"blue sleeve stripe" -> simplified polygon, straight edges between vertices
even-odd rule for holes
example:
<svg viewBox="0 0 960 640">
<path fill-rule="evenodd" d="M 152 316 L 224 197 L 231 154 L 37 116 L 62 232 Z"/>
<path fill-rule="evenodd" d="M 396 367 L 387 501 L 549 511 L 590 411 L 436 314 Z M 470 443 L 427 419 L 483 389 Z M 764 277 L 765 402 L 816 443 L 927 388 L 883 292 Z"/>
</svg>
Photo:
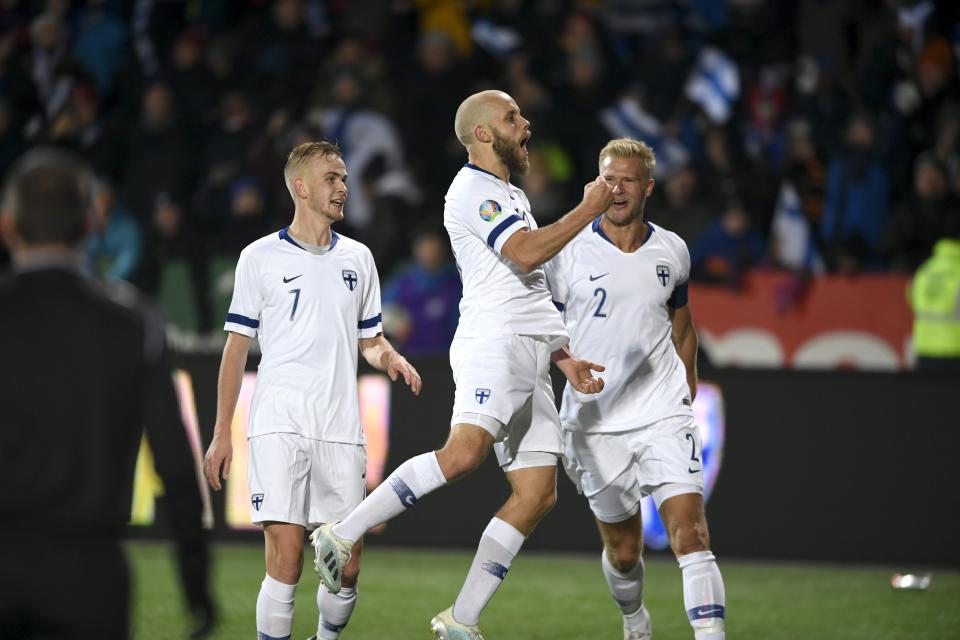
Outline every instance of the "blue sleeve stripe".
<svg viewBox="0 0 960 640">
<path fill-rule="evenodd" d="M 667 302 L 667 305 L 672 308 L 679 308 L 685 306 L 688 302 L 688 285 L 686 282 L 675 287 L 673 292 Z"/>
<path fill-rule="evenodd" d="M 360 321 L 358 323 L 358 329 L 365 329 L 372 328 L 376 326 L 381 323 L 382 317 L 382 313 L 369 319 Z"/>
<path fill-rule="evenodd" d="M 559 310 L 557 311 L 564 312 L 565 310 L 565 304 L 554 300 L 553 301 L 554 306 Z"/>
<path fill-rule="evenodd" d="M 487 239 L 487 244 L 492 248 L 494 248 L 496 241 L 502 233 L 506 231 L 510 226 L 519 221 L 521 221 L 521 218 L 515 214 L 507 217 L 490 232 Z"/>
<path fill-rule="evenodd" d="M 239 324 L 250 328 L 257 329 L 259 326 L 259 320 L 249 318 L 240 314 L 228 313 L 226 317 L 226 322 L 230 323 Z"/>
</svg>

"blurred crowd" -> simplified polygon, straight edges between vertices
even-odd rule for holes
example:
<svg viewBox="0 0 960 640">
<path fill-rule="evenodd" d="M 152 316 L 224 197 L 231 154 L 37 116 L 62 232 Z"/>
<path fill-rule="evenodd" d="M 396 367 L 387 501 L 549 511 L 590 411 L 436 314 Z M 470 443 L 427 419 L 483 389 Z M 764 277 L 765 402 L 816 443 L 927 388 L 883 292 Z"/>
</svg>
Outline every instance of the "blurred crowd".
<svg viewBox="0 0 960 640">
<path fill-rule="evenodd" d="M 735 285 L 747 268 L 780 267 L 802 274 L 916 269 L 938 238 L 960 234 L 960 4 L 927 0 L 272 0 L 0 0 L 0 172 L 32 144 L 50 142 L 74 148 L 88 159 L 98 174 L 95 229 L 88 246 L 90 268 L 106 278 L 130 280 L 160 300 L 192 307 L 182 322 L 198 332 L 217 328 L 236 256 L 245 244 L 290 222 L 292 206 L 281 176 L 286 154 L 301 141 L 325 137 L 341 144 L 350 173 L 350 193 L 341 232 L 365 242 L 375 254 L 391 303 L 408 298 L 394 315 L 415 350 L 455 326 L 457 284 L 441 234 L 443 193 L 466 156 L 453 134 L 453 115 L 461 99 L 476 89 L 496 87 L 510 92 L 532 124 L 531 169 L 521 182 L 541 224 L 555 220 L 577 201 L 583 184 L 597 175 L 597 152 L 610 137 L 629 136 L 647 141 L 657 153 L 656 188 L 647 206 L 647 218 L 679 233 L 690 246 L 694 278 Z M 430 331 L 416 332 L 403 325 L 429 307 L 444 315 Z"/>
</svg>

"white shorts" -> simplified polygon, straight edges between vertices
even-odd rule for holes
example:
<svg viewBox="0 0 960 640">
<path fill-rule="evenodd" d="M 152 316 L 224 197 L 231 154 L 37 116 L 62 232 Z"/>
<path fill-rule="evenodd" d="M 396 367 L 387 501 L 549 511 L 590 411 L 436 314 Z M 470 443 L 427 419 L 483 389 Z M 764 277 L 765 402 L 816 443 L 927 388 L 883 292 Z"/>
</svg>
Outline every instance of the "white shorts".
<svg viewBox="0 0 960 640">
<path fill-rule="evenodd" d="M 310 439 L 293 433 L 272 433 L 249 438 L 248 483 L 251 499 L 252 522 L 258 524 L 271 521 L 298 524 L 310 530 L 322 524 L 341 521 L 365 498 L 366 451 L 362 445 L 328 442 Z"/>
<path fill-rule="evenodd" d="M 531 466 L 547 466 L 547 460 L 554 464 L 563 451 L 563 437 L 549 373 L 551 350 L 548 338 L 517 335 L 502 335 L 477 338 L 455 338 L 450 348 L 450 358 L 456 389 L 451 426 L 462 423 L 475 424 L 490 432 L 496 442 L 494 449 L 501 467 L 506 471 Z M 552 457 L 527 455 L 533 452 L 552 454 Z"/>
<path fill-rule="evenodd" d="M 702 446 L 699 432 L 691 416 L 676 416 L 661 420 L 646 427 L 626 432 L 592 434 L 570 431 L 565 434 L 564 465 L 569 476 L 580 492 L 585 495 L 595 516 L 603 522 L 620 522 L 634 515 L 638 510 L 643 496 L 653 495 L 658 510 L 665 500 L 676 495 L 703 492 L 702 459 Z"/>
</svg>

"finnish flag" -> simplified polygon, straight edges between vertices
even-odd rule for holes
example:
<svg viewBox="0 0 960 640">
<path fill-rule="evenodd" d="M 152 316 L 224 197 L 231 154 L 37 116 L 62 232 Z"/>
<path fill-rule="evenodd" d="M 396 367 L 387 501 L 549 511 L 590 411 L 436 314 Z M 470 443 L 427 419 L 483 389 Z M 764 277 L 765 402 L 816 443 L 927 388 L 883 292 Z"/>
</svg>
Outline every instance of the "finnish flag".
<svg viewBox="0 0 960 640">
<path fill-rule="evenodd" d="M 814 242 L 813 234 L 808 221 L 802 213 L 799 196 L 793 184 L 785 180 L 781 187 L 771 227 L 771 237 L 776 259 L 781 265 L 793 270 L 808 269 L 814 273 L 824 273 L 824 264 Z"/>
<path fill-rule="evenodd" d="M 693 102 L 699 105 L 714 124 L 723 124 L 730 118 L 740 90 L 739 73 L 735 63 L 721 51 L 712 47 L 705 47 L 701 51 L 688 79 L 684 94 Z"/>
<path fill-rule="evenodd" d="M 631 96 L 627 96 L 601 111 L 600 120 L 610 134 L 615 138 L 628 137 L 644 142 L 652 148 L 656 157 L 654 175 L 655 179 L 664 179 L 689 162 L 689 152 L 680 142 L 666 133 L 661 124 L 654 116 L 642 110 L 637 100 Z"/>
</svg>

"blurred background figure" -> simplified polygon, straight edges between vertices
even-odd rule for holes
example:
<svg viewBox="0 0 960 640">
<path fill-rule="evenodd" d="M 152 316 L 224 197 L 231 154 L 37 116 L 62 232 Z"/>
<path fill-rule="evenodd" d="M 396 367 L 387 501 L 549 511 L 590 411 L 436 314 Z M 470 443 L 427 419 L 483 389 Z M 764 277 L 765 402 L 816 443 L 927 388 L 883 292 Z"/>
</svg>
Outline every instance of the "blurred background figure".
<svg viewBox="0 0 960 640">
<path fill-rule="evenodd" d="M 141 236 L 138 223 L 128 211 L 117 201 L 113 187 L 109 182 L 103 179 L 97 179 L 93 186 L 93 213 L 91 227 L 85 246 L 87 266 L 91 273 L 108 281 L 122 280 L 133 282 L 138 268 L 141 254 Z"/>
<path fill-rule="evenodd" d="M 431 227 L 422 230 L 415 235 L 413 243 L 413 262 L 401 268 L 385 283 L 383 296 L 384 330 L 410 356 L 445 355 L 457 327 L 462 286 L 459 275 L 449 253 L 447 236 L 439 230 Z"/>
<path fill-rule="evenodd" d="M 722 213 L 690 247 L 692 279 L 708 282 L 724 284 L 735 288 L 739 286 L 741 279 L 748 269 L 761 263 L 764 256 L 764 239 L 753 226 L 741 203 L 735 200 L 729 202 Z"/>
<path fill-rule="evenodd" d="M 914 312 L 913 343 L 918 369 L 960 373 L 960 224 L 951 230 L 951 235 L 938 241 L 934 246 L 932 256 L 922 264 L 913 279 L 908 292 L 908 297 Z"/>
</svg>

